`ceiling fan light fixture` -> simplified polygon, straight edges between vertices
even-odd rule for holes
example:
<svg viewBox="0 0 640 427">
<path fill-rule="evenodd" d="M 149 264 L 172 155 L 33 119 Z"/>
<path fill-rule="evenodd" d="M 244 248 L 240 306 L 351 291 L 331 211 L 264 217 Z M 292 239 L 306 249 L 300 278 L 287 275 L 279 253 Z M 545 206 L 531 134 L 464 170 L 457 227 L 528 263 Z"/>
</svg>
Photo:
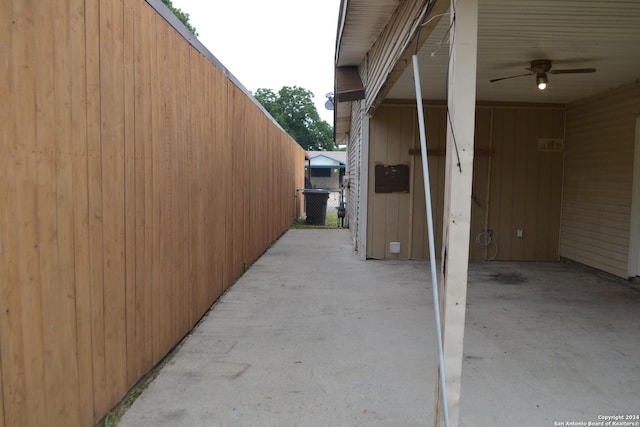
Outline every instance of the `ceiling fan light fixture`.
<svg viewBox="0 0 640 427">
<path fill-rule="evenodd" d="M 538 73 L 536 77 L 536 84 L 539 90 L 545 90 L 547 86 L 548 82 L 548 79 L 546 73 Z"/>
</svg>

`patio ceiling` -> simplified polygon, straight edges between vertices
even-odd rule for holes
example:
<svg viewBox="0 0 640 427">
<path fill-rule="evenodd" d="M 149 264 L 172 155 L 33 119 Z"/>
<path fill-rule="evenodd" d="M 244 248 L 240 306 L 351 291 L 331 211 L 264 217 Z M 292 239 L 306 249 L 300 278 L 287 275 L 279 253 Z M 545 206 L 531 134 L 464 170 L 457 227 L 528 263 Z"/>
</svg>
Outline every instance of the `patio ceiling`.
<svg viewBox="0 0 640 427">
<path fill-rule="evenodd" d="M 533 0 L 527 1 L 479 0 L 477 101 L 545 103 L 569 103 L 637 80 L 640 76 L 640 1 Z M 381 14 L 390 14 L 389 9 L 395 1 L 370 2 L 365 0 L 348 0 L 346 19 L 338 47 L 337 65 L 357 65 L 371 46 L 372 26 L 381 31 L 384 26 L 380 26 Z M 449 17 L 445 16 L 419 51 L 423 98 L 430 100 L 445 100 L 448 57 Z M 549 74 L 549 86 L 543 92 L 537 89 L 533 75 L 490 83 L 490 79 L 526 73 L 525 69 L 533 59 L 550 59 L 554 69 L 573 68 L 596 68 L 598 72 L 591 74 Z M 386 99 L 415 100 L 412 70 L 409 66 L 390 91 Z M 340 117 L 348 117 L 350 110 L 349 104 L 338 104 L 336 115 L 336 137 L 349 131 L 345 122 L 340 123 Z"/>
</svg>

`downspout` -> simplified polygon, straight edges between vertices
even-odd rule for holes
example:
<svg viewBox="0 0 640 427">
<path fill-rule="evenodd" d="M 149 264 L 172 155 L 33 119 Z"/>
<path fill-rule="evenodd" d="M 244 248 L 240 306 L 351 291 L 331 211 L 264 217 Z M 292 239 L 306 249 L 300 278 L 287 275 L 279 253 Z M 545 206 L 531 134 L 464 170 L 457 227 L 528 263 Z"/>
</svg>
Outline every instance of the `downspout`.
<svg viewBox="0 0 640 427">
<path fill-rule="evenodd" d="M 432 203 L 427 154 L 425 123 L 421 92 L 421 87 L 418 58 L 417 54 L 412 56 L 419 127 L 425 196 L 427 221 L 429 252 L 435 316 L 437 333 L 440 381 L 444 415 L 444 422 L 446 427 L 449 427 L 449 416 L 444 358 L 443 339 L 441 320 L 435 251 L 433 224 Z"/>
<path fill-rule="evenodd" d="M 360 217 L 358 223 L 358 252 L 359 260 L 363 261 L 366 260 L 367 254 L 368 213 L 369 185 L 369 117 L 365 109 L 363 107 L 360 113 L 361 127 L 361 147 L 359 171 L 359 213 Z M 363 101 L 362 107 L 365 105 Z"/>
</svg>

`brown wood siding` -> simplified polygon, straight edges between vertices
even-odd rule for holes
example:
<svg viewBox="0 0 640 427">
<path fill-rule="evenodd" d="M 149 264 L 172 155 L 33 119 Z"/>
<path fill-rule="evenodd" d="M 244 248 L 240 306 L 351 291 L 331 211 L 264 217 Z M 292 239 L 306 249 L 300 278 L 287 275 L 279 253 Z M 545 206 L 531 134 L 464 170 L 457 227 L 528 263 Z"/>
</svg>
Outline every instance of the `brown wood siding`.
<svg viewBox="0 0 640 427">
<path fill-rule="evenodd" d="M 417 111 L 412 105 L 400 106 L 383 105 L 377 111 L 375 116 L 371 119 L 370 132 L 369 193 L 368 204 L 369 217 L 367 235 L 367 256 L 373 258 L 409 258 L 424 259 L 428 257 L 428 247 L 426 221 L 426 210 L 421 159 L 419 155 L 411 155 L 409 151 L 420 147 L 417 123 Z M 411 177 L 410 193 L 375 193 L 374 172 L 376 163 L 385 164 L 409 164 Z M 440 155 L 429 156 L 429 169 L 432 192 L 436 239 L 436 252 L 439 257 L 441 241 L 441 231 L 444 197 L 444 156 Z M 444 151 L 445 146 L 446 131 L 445 110 L 444 106 L 425 106 L 425 115 L 428 149 Z M 389 242 L 401 242 L 401 253 L 397 255 L 389 253 Z"/>
<path fill-rule="evenodd" d="M 569 105 L 567 110 L 565 168 L 560 255 L 567 258 L 622 277 L 627 277 L 628 267 L 633 171 L 635 120 L 640 113 L 640 84 L 636 84 Z"/>
<path fill-rule="evenodd" d="M 564 108 L 526 107 L 493 107 L 492 148 L 494 152 L 492 158 L 488 230 L 492 230 L 498 246 L 496 260 L 541 261 L 558 260 L 559 225 L 562 184 L 563 152 L 538 151 L 538 138 L 564 138 Z M 523 231 L 523 237 L 517 237 L 516 232 L 519 229 Z"/>
<path fill-rule="evenodd" d="M 435 154 L 428 156 L 428 165 L 431 190 L 434 225 L 435 253 L 436 258 L 440 258 L 442 242 L 442 227 L 444 203 L 445 158 L 444 154 L 446 146 L 446 108 L 442 106 L 424 106 L 427 146 L 428 150 L 434 150 Z M 410 225 L 411 223 L 412 231 L 409 236 L 410 244 L 410 258 L 417 259 L 429 259 L 428 242 L 428 233 L 426 221 L 426 207 L 422 163 L 420 155 L 413 155 L 412 159 L 413 163 L 413 187 L 412 194 L 413 198 Z M 412 106 L 410 116 L 413 121 L 414 135 L 414 148 L 418 149 L 420 145 L 420 139 L 417 121 L 417 110 Z"/>
<path fill-rule="evenodd" d="M 367 256 L 374 258 L 382 258 L 399 257 L 389 253 L 389 242 L 403 240 L 400 257 L 407 258 L 409 252 L 408 239 L 408 223 L 410 203 L 410 193 L 375 193 L 375 164 L 393 165 L 402 164 L 411 166 L 411 156 L 408 151 L 414 146 L 414 129 L 411 125 L 411 120 L 405 116 L 412 113 L 412 109 L 402 108 L 383 108 L 370 123 L 369 185 L 368 209 Z"/>
<path fill-rule="evenodd" d="M 476 155 L 474 159 L 472 189 L 471 217 L 470 232 L 471 239 L 469 247 L 470 251 L 469 256 L 471 260 L 484 260 L 493 257 L 495 253 L 495 245 L 484 246 L 489 240 L 481 239 L 477 243 L 475 237 L 487 230 L 487 220 L 490 212 L 489 207 L 491 192 L 489 175 L 494 161 L 493 156 L 489 155 Z M 487 154 L 492 148 L 492 108 L 477 108 L 476 112 L 475 141 L 475 150 L 486 150 Z"/>
<path fill-rule="evenodd" d="M 2 0 L 0 22 L 3 68 L 0 74 L 0 110 L 6 115 L 0 130 L 0 411 L 0 426 L 93 425 L 192 328 L 218 297 L 296 218 L 295 189 L 303 187 L 304 151 L 272 121 L 252 99 L 143 0 L 65 0 L 60 4 Z"/>
<path fill-rule="evenodd" d="M 538 138 L 562 138 L 564 129 L 564 108 L 535 106 L 479 106 L 476 115 L 476 154 L 474 165 L 470 259 L 529 260 L 557 260 L 562 179 L 562 152 L 538 152 Z M 415 106 L 407 105 L 382 105 L 370 122 L 370 168 L 369 213 L 367 255 L 373 258 L 428 258 L 428 252 L 424 192 L 421 160 L 419 155 L 409 155 L 409 148 L 419 149 Z M 431 186 L 436 250 L 436 256 L 440 256 L 444 194 L 444 154 L 446 135 L 446 106 L 426 104 L 425 112 Z M 376 194 L 373 185 L 374 176 L 373 172 L 376 162 L 385 164 L 406 163 L 412 168 L 411 194 Z M 477 235 L 487 230 L 492 230 L 495 241 L 486 247 L 474 241 Z M 402 242 L 400 256 L 388 254 L 390 241 Z M 523 238 L 516 237 L 516 229 L 523 229 Z"/>
</svg>

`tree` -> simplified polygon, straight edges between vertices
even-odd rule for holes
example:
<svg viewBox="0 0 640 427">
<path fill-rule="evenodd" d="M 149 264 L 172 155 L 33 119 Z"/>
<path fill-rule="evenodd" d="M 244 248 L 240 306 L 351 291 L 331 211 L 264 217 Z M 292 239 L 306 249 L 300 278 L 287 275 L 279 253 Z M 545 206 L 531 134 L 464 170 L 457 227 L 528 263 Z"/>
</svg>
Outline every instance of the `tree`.
<svg viewBox="0 0 640 427">
<path fill-rule="evenodd" d="M 321 119 L 312 100 L 313 93 L 305 88 L 284 86 L 276 94 L 272 89 L 259 88 L 254 96 L 293 139 L 306 150 L 331 150 L 335 148 L 333 140 L 333 129 L 327 122 Z"/>
<path fill-rule="evenodd" d="M 199 36 L 196 30 L 190 23 L 190 15 L 179 8 L 173 6 L 172 0 L 161 0 L 172 12 L 186 27 L 195 37 Z"/>
</svg>

